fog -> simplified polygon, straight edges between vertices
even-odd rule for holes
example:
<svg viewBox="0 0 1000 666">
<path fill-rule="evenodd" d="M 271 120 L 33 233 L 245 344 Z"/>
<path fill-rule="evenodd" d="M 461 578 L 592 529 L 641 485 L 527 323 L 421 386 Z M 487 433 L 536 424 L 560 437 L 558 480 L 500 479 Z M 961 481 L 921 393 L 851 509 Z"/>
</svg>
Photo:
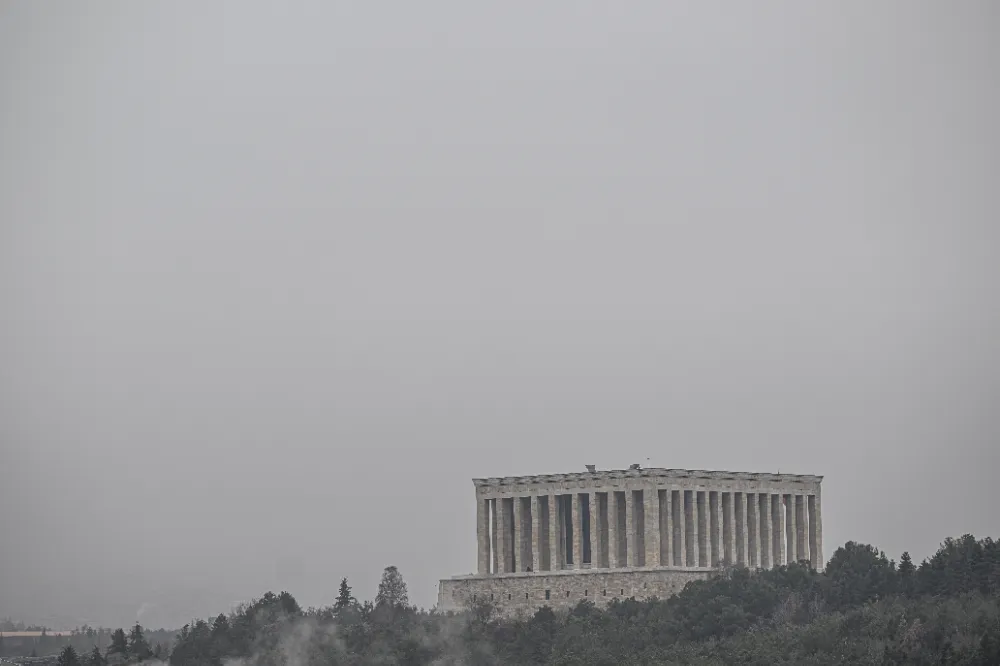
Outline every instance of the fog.
<svg viewBox="0 0 1000 666">
<path fill-rule="evenodd" d="M 437 580 L 476 567 L 473 477 L 648 466 L 824 474 L 825 553 L 851 538 L 923 559 L 949 534 L 999 535 L 1000 305 L 998 6 L 991 2 L 501 2 L 166 2 L 48 3 L 12 0 L 0 7 L 0 615 L 64 625 L 132 623 L 173 627 L 270 590 L 288 589 L 303 606 L 331 603 L 341 577 L 348 576 L 358 598 L 372 598 L 383 566 L 397 564 L 417 605 L 434 605 Z"/>
</svg>

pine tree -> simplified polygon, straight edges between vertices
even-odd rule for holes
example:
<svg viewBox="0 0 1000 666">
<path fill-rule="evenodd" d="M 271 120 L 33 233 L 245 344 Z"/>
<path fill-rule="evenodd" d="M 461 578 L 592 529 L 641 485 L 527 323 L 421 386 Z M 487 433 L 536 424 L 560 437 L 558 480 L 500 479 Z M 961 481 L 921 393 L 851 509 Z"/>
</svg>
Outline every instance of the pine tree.
<svg viewBox="0 0 1000 666">
<path fill-rule="evenodd" d="M 334 606 L 336 611 L 342 611 L 352 606 L 356 601 L 352 594 L 352 589 L 348 584 L 346 576 L 341 582 L 338 595 Z"/>
<path fill-rule="evenodd" d="M 214 657 L 220 657 L 229 653 L 231 642 L 230 636 L 231 628 L 229 620 L 225 614 L 219 614 L 216 618 L 211 629 L 211 635 L 212 653 Z"/>
<path fill-rule="evenodd" d="M 101 652 L 100 648 L 95 645 L 93 649 L 90 654 L 89 658 L 87 662 L 87 666 L 106 666 L 106 661 Z"/>
<path fill-rule="evenodd" d="M 126 634 L 122 628 L 118 628 L 111 634 L 111 643 L 107 651 L 107 655 L 118 654 L 125 656 L 128 656 L 128 644 Z"/>
<path fill-rule="evenodd" d="M 144 636 L 143 629 L 138 622 L 130 630 L 128 650 L 129 654 L 141 661 L 152 656 L 152 651 L 147 641 Z"/>
<path fill-rule="evenodd" d="M 396 566 L 388 566 L 384 570 L 378 589 L 375 601 L 375 606 L 405 607 L 408 603 L 407 586 Z"/>
<path fill-rule="evenodd" d="M 72 645 L 67 645 L 61 652 L 58 658 L 58 666 L 81 666 L 78 656 Z"/>
<path fill-rule="evenodd" d="M 211 654 L 213 642 L 211 628 L 205 620 L 197 619 L 193 625 L 189 637 L 189 644 L 194 654 L 203 655 L 207 656 Z"/>
<path fill-rule="evenodd" d="M 900 591 L 904 594 L 911 594 L 914 589 L 914 579 L 916 568 L 908 552 L 904 552 L 901 556 L 897 571 L 900 583 Z"/>
</svg>

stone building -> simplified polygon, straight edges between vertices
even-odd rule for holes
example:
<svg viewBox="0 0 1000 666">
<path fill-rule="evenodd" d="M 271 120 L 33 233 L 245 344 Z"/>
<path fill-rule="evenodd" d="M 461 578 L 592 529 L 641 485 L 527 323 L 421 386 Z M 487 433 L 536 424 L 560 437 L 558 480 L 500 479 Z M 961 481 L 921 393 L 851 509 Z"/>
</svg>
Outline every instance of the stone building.
<svg viewBox="0 0 1000 666">
<path fill-rule="evenodd" d="M 706 578 L 726 564 L 765 569 L 795 561 L 807 561 L 817 569 L 823 566 L 820 476 L 669 469 L 642 469 L 636 464 L 625 470 L 598 471 L 590 465 L 584 473 L 474 479 L 477 514 L 478 573 L 440 581 L 438 608 L 455 611 L 481 599 L 493 601 L 503 612 L 532 611 L 544 605 L 566 608 L 586 598 L 603 605 L 615 597 L 667 598 L 692 580 Z"/>
</svg>

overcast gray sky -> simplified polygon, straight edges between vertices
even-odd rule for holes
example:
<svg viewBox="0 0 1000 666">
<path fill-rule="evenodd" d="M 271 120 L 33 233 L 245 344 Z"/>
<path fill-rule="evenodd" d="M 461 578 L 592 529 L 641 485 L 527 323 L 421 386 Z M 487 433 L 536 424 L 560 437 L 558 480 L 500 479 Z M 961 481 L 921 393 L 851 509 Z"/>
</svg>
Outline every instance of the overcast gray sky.
<svg viewBox="0 0 1000 666">
<path fill-rule="evenodd" d="M 1000 255 L 998 180 L 1000 173 L 1000 11 L 993 1 L 593 2 L 68 2 L 5 1 L 0 11 L 0 616 L 176 626 L 270 589 L 288 588 L 304 605 L 331 603 L 342 575 L 370 599 L 384 565 L 398 564 L 417 604 L 434 604 L 437 579 L 475 569 L 473 477 L 647 465 L 823 474 L 826 555 L 850 538 L 923 559 L 948 535 L 1000 533 Z"/>
</svg>

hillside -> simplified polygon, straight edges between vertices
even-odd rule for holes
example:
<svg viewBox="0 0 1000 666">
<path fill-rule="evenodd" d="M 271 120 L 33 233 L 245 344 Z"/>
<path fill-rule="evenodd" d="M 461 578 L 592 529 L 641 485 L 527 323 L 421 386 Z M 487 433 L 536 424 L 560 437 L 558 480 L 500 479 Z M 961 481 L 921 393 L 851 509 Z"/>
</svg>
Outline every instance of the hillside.
<svg viewBox="0 0 1000 666">
<path fill-rule="evenodd" d="M 496 666 L 604 666 L 680 664 L 916 664 L 1000 665 L 1000 546 L 995 540 L 966 537 L 946 540 L 935 555 L 916 567 L 905 552 L 897 564 L 872 546 L 849 542 L 837 550 L 822 573 L 799 564 L 767 571 L 727 570 L 714 579 L 690 584 L 679 595 L 667 600 L 615 601 L 604 611 L 585 601 L 563 615 L 545 607 L 530 617 L 504 620 L 486 603 L 460 615 L 426 612 L 408 606 L 405 583 L 394 566 L 386 569 L 374 602 L 358 603 L 344 579 L 338 599 L 329 608 L 301 610 L 291 594 L 268 594 L 227 616 L 195 621 L 178 632 L 168 655 L 171 666 L 366 665 L 370 664 Z M 75 652 L 62 655 L 61 666 L 105 666 L 100 652 L 81 657 Z M 114 656 L 116 662 L 140 661 L 131 651 L 135 627 L 127 647 Z M 142 657 L 152 658 L 146 645 Z"/>
</svg>

